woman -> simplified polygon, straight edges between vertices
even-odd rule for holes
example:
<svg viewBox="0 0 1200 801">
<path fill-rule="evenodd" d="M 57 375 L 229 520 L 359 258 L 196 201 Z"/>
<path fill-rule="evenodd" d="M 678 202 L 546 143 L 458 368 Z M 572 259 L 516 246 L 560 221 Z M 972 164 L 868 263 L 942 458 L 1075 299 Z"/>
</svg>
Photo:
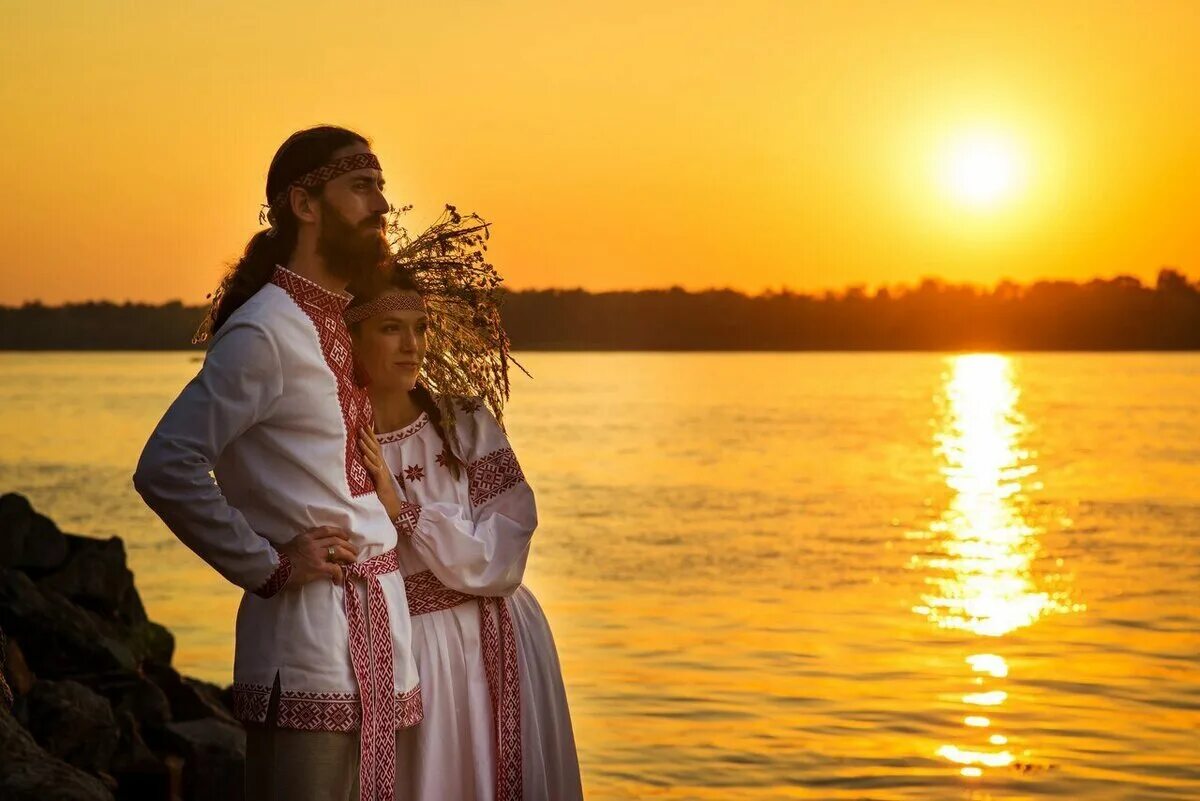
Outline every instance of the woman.
<svg viewBox="0 0 1200 801">
<path fill-rule="evenodd" d="M 490 371 L 477 356 L 438 349 L 434 365 L 426 363 L 431 312 L 409 269 L 397 268 L 376 284 L 350 287 L 355 296 L 346 313 L 359 366 L 365 370 L 378 433 L 360 431 L 360 446 L 381 500 L 401 534 L 397 551 L 413 622 L 413 647 L 423 688 L 425 722 L 397 736 L 397 799 L 481 801 L 519 799 L 565 801 L 582 798 L 579 770 L 561 672 L 551 632 L 540 606 L 521 581 L 537 519 L 534 498 L 496 417 L 481 400 L 443 395 L 437 401 L 420 379 L 432 365 L 443 388 L 468 374 L 476 383 L 490 384 Z M 476 300 L 472 324 L 484 326 L 499 315 L 478 313 L 480 292 L 465 292 Z M 448 285 L 444 274 L 429 284 L 444 296 Z M 504 374 L 506 354 L 500 349 L 500 371 Z"/>
</svg>

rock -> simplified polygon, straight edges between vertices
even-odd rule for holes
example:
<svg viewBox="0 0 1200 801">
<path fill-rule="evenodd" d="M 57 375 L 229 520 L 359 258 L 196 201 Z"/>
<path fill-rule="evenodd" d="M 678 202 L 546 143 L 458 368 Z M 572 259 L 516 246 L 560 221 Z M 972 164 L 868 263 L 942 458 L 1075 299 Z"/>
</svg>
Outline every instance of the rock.
<svg viewBox="0 0 1200 801">
<path fill-rule="evenodd" d="M 49 678 L 68 678 L 78 673 L 117 669 L 132 670 L 136 664 L 135 656 L 125 645 L 102 633 L 89 615 L 52 590 L 42 592 L 22 571 L 0 568 L 0 627 L 10 636 L 19 640 L 30 667 L 41 676 Z"/>
<path fill-rule="evenodd" d="M 111 642 L 117 643 L 131 654 L 135 663 L 151 660 L 169 664 L 173 654 L 174 644 L 174 637 L 165 627 L 149 621 L 128 625 L 115 620 L 102 618 L 90 610 L 84 610 L 102 636 Z"/>
<path fill-rule="evenodd" d="M 183 759 L 175 755 L 168 755 L 164 757 L 164 762 L 167 766 L 170 786 L 170 793 L 169 798 L 173 801 L 178 801 L 184 797 L 184 763 Z"/>
<path fill-rule="evenodd" d="M 0 656 L 16 692 L 12 710 L 0 709 L 0 799 L 86 801 L 97 799 L 184 801 L 236 801 L 243 797 L 245 732 L 231 715 L 227 690 L 181 675 L 170 666 L 175 640 L 167 629 L 149 620 L 130 572 L 122 539 L 97 540 L 60 532 L 53 522 L 35 512 L 21 495 L 0 496 L 0 629 L 12 639 L 0 645 Z"/>
<path fill-rule="evenodd" d="M 14 695 L 1 665 L 0 668 L 0 703 L 9 708 L 12 706 L 15 700 Z"/>
<path fill-rule="evenodd" d="M 113 796 L 101 781 L 56 758 L 38 746 L 32 737 L 7 710 L 0 708 L 0 798 L 11 801 L 113 801 Z"/>
<path fill-rule="evenodd" d="M 168 630 L 148 619 L 134 581 L 132 572 L 128 569 L 123 541 L 118 537 L 102 540 L 65 534 L 69 554 L 63 566 L 37 581 L 39 589 L 56 592 L 89 612 L 98 628 L 107 638 L 120 643 L 133 654 L 135 660 L 152 659 L 169 665 L 173 653 L 174 639 Z"/>
<path fill-rule="evenodd" d="M 220 688 L 201 681 L 181 676 L 171 667 L 153 663 L 145 663 L 144 672 L 165 694 L 169 701 L 172 718 L 177 721 L 186 721 L 204 718 L 215 718 L 236 724 L 237 722 L 223 702 Z"/>
<path fill-rule="evenodd" d="M 127 712 L 132 716 L 142 729 L 165 726 L 172 718 L 170 703 L 165 693 L 152 681 L 139 673 L 119 671 L 78 676 L 79 680 L 108 700 L 116 714 Z"/>
<path fill-rule="evenodd" d="M 106 770 L 117 745 L 119 732 L 108 702 L 87 687 L 71 680 L 57 681 L 40 680 L 36 682 L 24 700 L 29 731 L 44 750 L 76 767 L 94 773 Z"/>
<path fill-rule="evenodd" d="M 60 566 L 66 558 L 68 550 L 65 537 L 50 519 L 34 511 L 25 497 L 14 492 L 0 496 L 0 566 L 18 568 L 31 571 L 50 571 Z"/>
<path fill-rule="evenodd" d="M 10 637 L 7 641 L 4 658 L 5 669 L 12 691 L 19 695 L 28 694 L 37 678 L 29 668 L 18 642 Z"/>
<path fill-rule="evenodd" d="M 51 587 L 73 602 L 102 616 L 129 624 L 144 622 L 148 619 L 135 585 L 132 572 L 128 569 L 123 541 L 118 537 L 103 540 L 64 534 L 68 547 L 68 555 L 62 566 L 38 582 L 39 587 Z"/>
<path fill-rule="evenodd" d="M 117 782 L 116 796 L 118 800 L 167 799 L 172 798 L 171 791 L 172 786 L 171 773 L 167 763 L 156 756 L 149 748 L 142 737 L 138 723 L 127 710 L 117 713 L 117 722 L 120 732 L 119 741 L 111 762 L 110 769 Z"/>
<path fill-rule="evenodd" d="M 175 642 L 172 633 L 165 627 L 151 621 L 145 621 L 128 628 L 123 634 L 123 642 L 139 660 L 150 660 L 163 664 L 171 664 Z"/>
<path fill-rule="evenodd" d="M 200 801 L 208 799 L 220 799 L 224 801 L 241 801 L 244 796 L 245 732 L 241 726 L 214 719 L 196 720 L 170 723 L 161 734 L 161 749 L 178 754 L 184 758 L 183 781 L 183 798 L 187 801 Z"/>
</svg>

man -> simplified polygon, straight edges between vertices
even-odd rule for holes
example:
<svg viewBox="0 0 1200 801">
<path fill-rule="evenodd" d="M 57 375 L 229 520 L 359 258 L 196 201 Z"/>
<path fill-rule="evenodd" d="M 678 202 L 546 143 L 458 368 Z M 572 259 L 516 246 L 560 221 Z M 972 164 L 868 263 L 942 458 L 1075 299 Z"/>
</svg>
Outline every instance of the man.
<svg viewBox="0 0 1200 801">
<path fill-rule="evenodd" d="M 395 729 L 419 723 L 422 713 L 403 581 L 395 561 L 396 530 L 379 501 L 357 448 L 356 432 L 372 423 L 372 409 L 353 362 L 350 339 L 343 320 L 348 282 L 380 267 L 388 255 L 382 173 L 366 139 L 346 129 L 327 126 L 297 132 L 280 147 L 267 174 L 268 229 L 255 235 L 216 293 L 204 335 L 212 338 L 202 369 L 170 407 L 145 446 L 134 476 L 135 488 L 177 537 L 229 580 L 245 590 L 237 621 L 234 678 L 235 714 L 247 724 L 247 797 L 255 799 L 392 800 L 395 777 Z"/>
</svg>

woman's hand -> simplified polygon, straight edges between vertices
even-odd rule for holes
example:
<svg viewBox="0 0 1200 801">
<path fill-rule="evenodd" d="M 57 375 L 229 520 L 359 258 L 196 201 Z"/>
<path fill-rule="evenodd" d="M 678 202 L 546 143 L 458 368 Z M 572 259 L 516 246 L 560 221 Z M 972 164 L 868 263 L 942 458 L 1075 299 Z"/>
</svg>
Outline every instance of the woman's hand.
<svg viewBox="0 0 1200 801">
<path fill-rule="evenodd" d="M 295 537 L 285 544 L 275 547 L 287 556 L 291 563 L 291 573 L 283 589 L 298 587 L 321 578 L 329 578 L 336 584 L 343 584 L 344 577 L 340 564 L 348 564 L 357 561 L 358 551 L 350 542 L 350 535 L 341 529 L 329 525 L 311 529 Z"/>
<path fill-rule="evenodd" d="M 373 477 L 376 489 L 376 495 L 385 508 L 390 518 L 394 518 L 401 513 L 403 499 L 396 493 L 393 478 L 383 456 L 381 448 L 373 431 L 366 426 L 359 430 L 358 443 L 365 465 Z"/>
</svg>

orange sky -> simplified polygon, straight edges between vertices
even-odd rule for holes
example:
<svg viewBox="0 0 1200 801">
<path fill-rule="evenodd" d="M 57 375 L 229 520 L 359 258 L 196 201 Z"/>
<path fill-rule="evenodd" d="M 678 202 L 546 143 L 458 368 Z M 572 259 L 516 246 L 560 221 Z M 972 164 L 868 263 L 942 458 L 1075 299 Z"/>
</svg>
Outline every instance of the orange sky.
<svg viewBox="0 0 1200 801">
<path fill-rule="evenodd" d="M 1200 273 L 1200 3 L 788 2 L 770 3 L 354 3 L 49 3 L 5 1 L 0 53 L 0 171 L 1 303 L 95 299 L 200 302 L 255 229 L 268 160 L 294 129 L 323 121 L 352 126 L 375 140 L 394 204 L 414 203 L 413 226 L 431 221 L 445 201 L 479 212 L 495 224 L 491 256 L 512 287 L 579 286 L 595 289 L 659 286 L 816 289 L 913 281 L 927 275 L 981 283 L 1133 273 L 1149 280 L 1162 264 Z M 971 204 L 963 185 L 943 182 L 954 155 L 976 134 L 1001 143 L 1005 192 L 988 203 Z"/>
</svg>

